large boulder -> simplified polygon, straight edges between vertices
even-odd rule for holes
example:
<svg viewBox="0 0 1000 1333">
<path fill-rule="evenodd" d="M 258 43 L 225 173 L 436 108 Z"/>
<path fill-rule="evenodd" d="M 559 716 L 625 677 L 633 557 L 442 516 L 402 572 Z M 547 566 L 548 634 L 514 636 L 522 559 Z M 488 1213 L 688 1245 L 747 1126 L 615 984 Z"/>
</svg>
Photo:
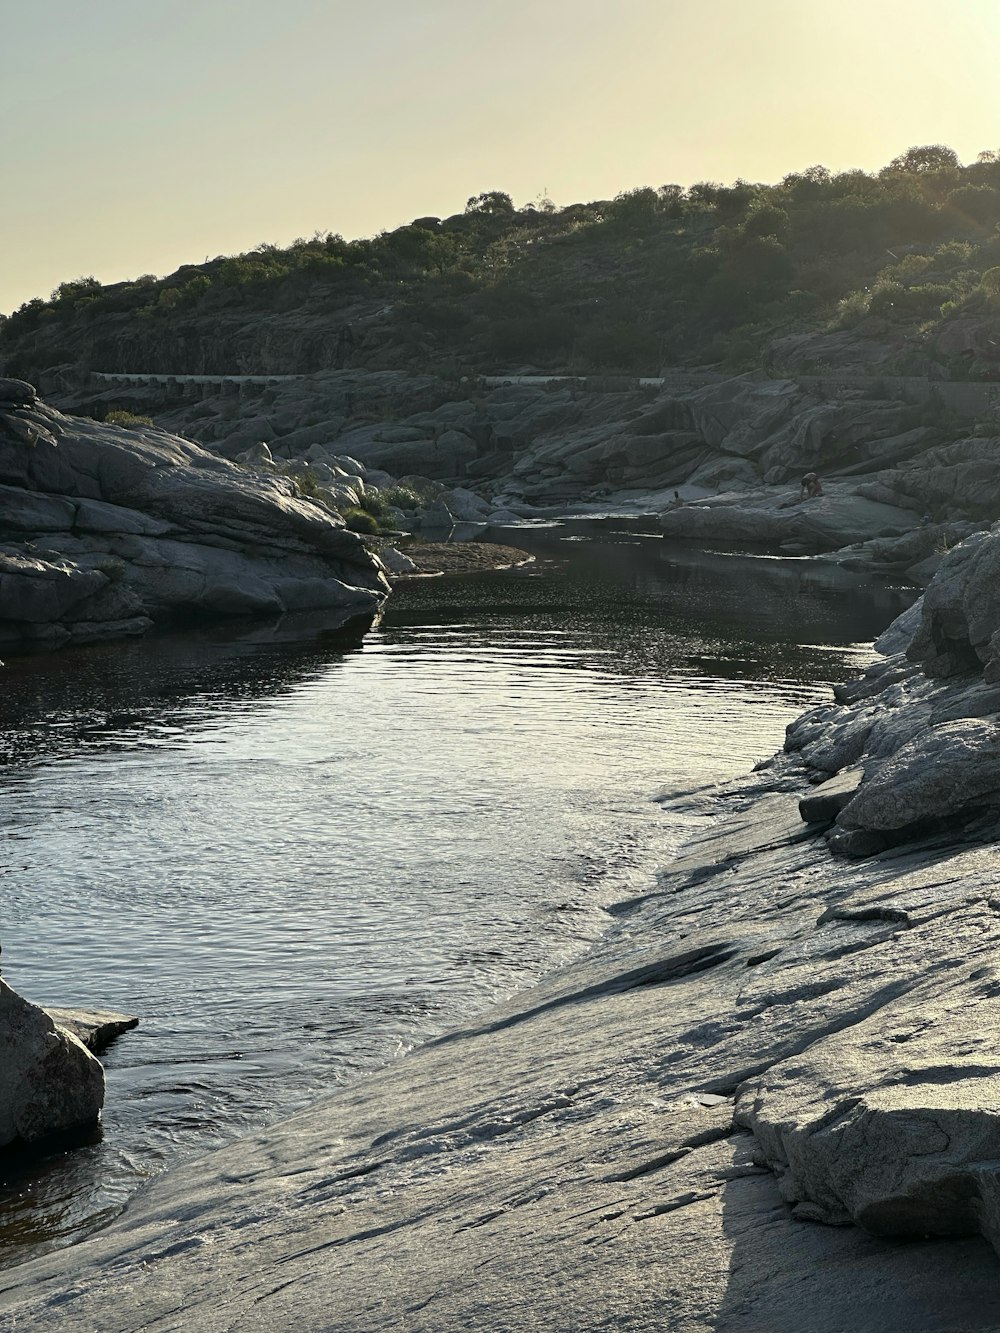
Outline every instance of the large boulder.
<svg viewBox="0 0 1000 1333">
<path fill-rule="evenodd" d="M 58 1027 L 50 1015 L 21 997 L 0 978 L 0 1148 L 18 1143 L 36 1144 L 52 1136 L 82 1129 L 98 1121 L 104 1098 L 104 1073 L 101 1065 L 77 1037 Z"/>
<path fill-rule="evenodd" d="M 155 620 L 325 611 L 342 620 L 372 618 L 389 589 L 379 562 L 330 508 L 301 494 L 294 481 L 262 471 L 266 449 L 255 452 L 252 471 L 226 461 L 181 438 L 140 423 L 130 428 L 70 418 L 11 389 L 0 405 L 0 643 L 16 646 L 79 641 L 145 631 Z"/>
<path fill-rule="evenodd" d="M 984 669 L 987 681 L 1000 680 L 1000 530 L 995 529 L 989 532 L 975 533 L 946 554 L 923 598 L 921 624 L 907 651 L 908 658 L 919 663 L 928 676 L 950 677 Z"/>
<path fill-rule="evenodd" d="M 838 815 L 838 822 L 843 828 L 889 831 L 949 816 L 962 808 L 1000 805 L 1000 722 L 980 718 L 958 720 L 924 729 L 876 769 Z"/>
</svg>

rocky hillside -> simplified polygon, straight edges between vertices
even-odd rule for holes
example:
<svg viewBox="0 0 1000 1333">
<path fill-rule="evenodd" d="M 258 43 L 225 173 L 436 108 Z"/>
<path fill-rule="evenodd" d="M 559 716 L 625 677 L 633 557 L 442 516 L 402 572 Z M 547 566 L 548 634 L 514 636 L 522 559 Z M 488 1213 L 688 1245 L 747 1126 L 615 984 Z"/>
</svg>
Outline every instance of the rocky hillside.
<svg viewBox="0 0 1000 1333">
<path fill-rule="evenodd" d="M 1000 162 L 992 151 L 963 167 L 950 149 L 935 145 L 910 149 L 874 175 L 812 167 L 773 185 L 703 183 L 634 190 L 612 199 L 558 208 L 546 201 L 518 209 L 501 190 L 475 197 L 460 215 L 424 218 L 375 238 L 348 242 L 333 233 L 183 267 L 164 278 L 145 275 L 106 287 L 87 277 L 63 282 L 49 298 L 29 301 L 0 325 L 0 370 L 34 380 L 55 365 L 84 365 L 94 370 L 172 373 L 310 373 L 334 369 L 447 370 L 455 375 L 526 366 L 589 373 L 657 374 L 664 365 L 717 365 L 729 370 L 872 371 L 986 379 L 1000 375 Z"/>
<path fill-rule="evenodd" d="M 313 612 L 328 613 L 333 622 L 373 617 L 388 588 L 381 566 L 334 512 L 302 496 L 290 480 L 248 472 L 156 427 L 127 428 L 70 418 L 40 402 L 30 384 L 0 379 L 0 643 L 15 647 L 49 645 L 143 632 L 156 620 Z"/>
</svg>

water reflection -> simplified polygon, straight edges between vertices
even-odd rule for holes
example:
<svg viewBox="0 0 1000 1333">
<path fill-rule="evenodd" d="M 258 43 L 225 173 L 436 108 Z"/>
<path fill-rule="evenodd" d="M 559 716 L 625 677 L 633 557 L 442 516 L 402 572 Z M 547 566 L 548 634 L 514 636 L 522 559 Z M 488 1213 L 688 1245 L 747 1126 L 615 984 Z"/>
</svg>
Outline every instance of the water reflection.
<svg viewBox="0 0 1000 1333">
<path fill-rule="evenodd" d="M 304 680 L 362 646 L 364 633 L 356 628 L 323 631 L 299 617 L 286 617 L 281 621 L 196 629 L 180 634 L 160 634 L 141 639 L 89 645 L 66 651 L 9 658 L 0 678 L 0 765 L 20 764 L 38 757 L 52 758 L 92 748 L 132 747 L 141 736 L 147 744 L 168 744 L 228 706 L 254 706 L 259 699 L 291 690 Z"/>
</svg>

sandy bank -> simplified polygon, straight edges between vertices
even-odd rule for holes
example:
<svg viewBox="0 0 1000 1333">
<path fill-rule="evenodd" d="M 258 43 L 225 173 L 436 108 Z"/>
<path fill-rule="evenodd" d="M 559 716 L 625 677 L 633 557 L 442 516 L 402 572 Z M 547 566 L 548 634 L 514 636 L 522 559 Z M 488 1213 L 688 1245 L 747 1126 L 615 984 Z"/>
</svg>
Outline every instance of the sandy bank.
<svg viewBox="0 0 1000 1333">
<path fill-rule="evenodd" d="M 472 542 L 407 542 L 399 548 L 416 564 L 415 574 L 422 575 L 441 574 L 450 575 L 500 570 L 531 562 L 535 558 L 526 551 L 503 544 L 476 541 Z"/>
</svg>

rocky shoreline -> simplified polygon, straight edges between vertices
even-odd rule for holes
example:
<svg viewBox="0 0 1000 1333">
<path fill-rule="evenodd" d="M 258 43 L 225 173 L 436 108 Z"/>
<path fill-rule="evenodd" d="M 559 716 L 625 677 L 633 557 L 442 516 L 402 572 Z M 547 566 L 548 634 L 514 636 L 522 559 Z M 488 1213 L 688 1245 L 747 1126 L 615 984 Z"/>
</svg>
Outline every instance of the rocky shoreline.
<svg viewBox="0 0 1000 1333">
<path fill-rule="evenodd" d="M 438 428 L 455 404 L 424 408 L 395 440 L 384 424 L 348 441 L 373 466 L 438 459 L 434 514 L 476 527 L 601 504 L 583 488 L 595 478 L 685 486 L 679 504 L 664 491 L 609 490 L 624 512 L 657 514 L 665 537 L 702 544 L 738 544 L 903 574 L 928 590 L 879 640 L 880 661 L 789 728 L 783 753 L 726 791 L 679 793 L 674 801 L 705 818 L 702 831 L 643 897 L 613 907 L 609 933 L 588 955 L 484 1016 L 356 1083 L 313 1110 L 155 1180 L 105 1232 L 0 1277 L 0 1328 L 245 1330 L 291 1327 L 361 1331 L 710 1329 L 958 1333 L 1000 1327 L 1000 1074 L 991 1023 L 1000 992 L 997 844 L 1000 783 L 1000 529 L 987 527 L 996 481 L 984 473 L 992 441 L 975 434 L 950 446 L 894 406 L 805 400 L 795 385 L 710 385 L 652 405 L 643 393 L 581 402 L 574 390 L 503 386 L 449 435 Z M 235 466 L 174 435 L 71 420 L 38 403 L 30 386 L 0 380 L 5 545 L 0 550 L 0 639 L 16 648 L 134 632 L 175 614 L 272 615 L 299 608 L 370 619 L 389 590 L 384 567 L 337 515 L 280 474 Z M 452 542 L 406 548 L 421 573 L 495 567 L 527 557 L 514 548 Z M 832 438 L 845 473 L 805 500 L 788 483 Z M 484 500 L 460 488 L 444 443 L 468 466 L 508 467 L 506 489 Z M 42 1038 L 76 1059 L 94 1096 L 99 1081 L 87 1051 L 44 1019 Z M 513 423 L 510 450 L 497 448 L 499 421 Z"/>
<path fill-rule="evenodd" d="M 0 1277 L 0 1327 L 123 1330 L 333 1329 L 426 1331 L 639 1329 L 934 1333 L 995 1329 L 1000 1323 L 1000 1076 L 991 1021 L 1000 993 L 996 834 L 1000 787 L 997 753 L 1000 531 L 978 534 L 946 555 L 925 597 L 880 639 L 881 661 L 789 729 L 784 752 L 727 790 L 674 794 L 673 803 L 705 817 L 701 831 L 642 897 L 615 905 L 608 934 L 589 954 L 490 1012 L 350 1086 L 314 1109 L 155 1180 L 109 1228 L 72 1249 L 37 1259 Z"/>
</svg>

